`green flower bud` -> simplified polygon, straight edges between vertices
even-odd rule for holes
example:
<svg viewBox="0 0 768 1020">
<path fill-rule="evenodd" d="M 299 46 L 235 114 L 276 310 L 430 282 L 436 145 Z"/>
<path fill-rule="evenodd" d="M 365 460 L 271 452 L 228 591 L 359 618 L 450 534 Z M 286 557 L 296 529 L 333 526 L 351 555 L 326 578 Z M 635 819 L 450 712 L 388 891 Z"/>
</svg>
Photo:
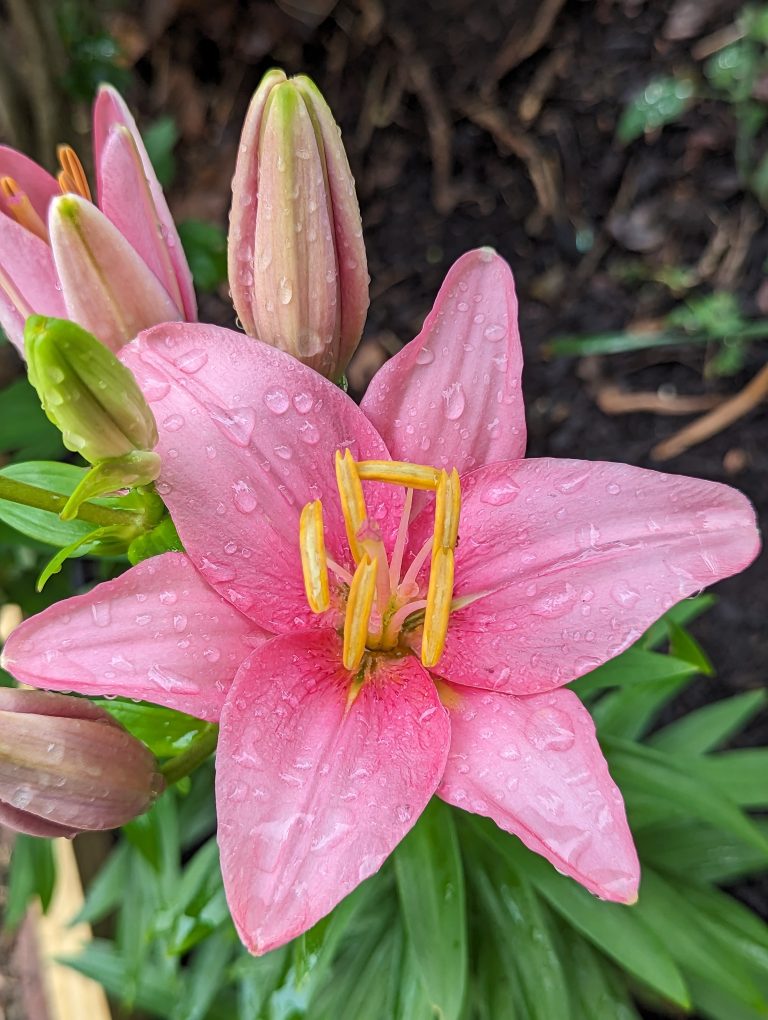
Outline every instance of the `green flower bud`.
<svg viewBox="0 0 768 1020">
<path fill-rule="evenodd" d="M 61 430 L 64 444 L 92 464 L 107 458 L 122 457 L 137 451 L 150 451 L 157 442 L 157 429 L 153 414 L 131 373 L 110 350 L 84 329 L 70 321 L 34 315 L 28 318 L 25 330 L 25 347 L 30 381 L 37 391 L 46 415 Z"/>
</svg>

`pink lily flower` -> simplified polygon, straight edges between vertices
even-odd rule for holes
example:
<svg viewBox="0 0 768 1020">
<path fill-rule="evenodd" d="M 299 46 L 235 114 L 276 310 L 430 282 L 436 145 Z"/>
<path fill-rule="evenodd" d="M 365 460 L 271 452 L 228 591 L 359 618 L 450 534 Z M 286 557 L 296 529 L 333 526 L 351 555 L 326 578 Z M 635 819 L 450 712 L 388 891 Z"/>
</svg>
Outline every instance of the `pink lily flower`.
<svg viewBox="0 0 768 1020">
<path fill-rule="evenodd" d="M 187 550 L 161 555 L 24 623 L 7 640 L 3 663 L 17 678 L 35 686 L 140 697 L 220 721 L 216 787 L 222 872 L 234 923 L 249 950 L 263 954 L 307 929 L 384 862 L 435 793 L 451 804 L 491 818 L 596 895 L 627 904 L 637 897 L 639 868 L 620 793 L 611 780 L 588 713 L 566 684 L 624 650 L 676 601 L 747 566 L 759 549 L 753 510 L 741 493 L 722 485 L 617 464 L 524 458 L 525 430 L 520 384 L 522 360 L 512 276 L 504 261 L 487 249 L 467 253 L 451 269 L 420 335 L 381 370 L 360 408 L 328 381 L 278 350 L 214 326 L 167 324 L 146 332 L 120 354 L 155 407 L 163 468 L 158 484 Z"/>
<path fill-rule="evenodd" d="M 59 147 L 60 170 L 57 179 L 21 153 L 0 145 L 0 322 L 12 343 L 23 353 L 23 329 L 26 318 L 33 313 L 73 319 L 115 351 L 143 329 L 158 322 L 196 318 L 196 304 L 190 271 L 166 202 L 135 123 L 124 101 L 112 87 L 103 85 L 93 107 L 93 134 L 98 206 L 93 204 L 85 172 L 74 150 L 67 146 Z"/>
</svg>

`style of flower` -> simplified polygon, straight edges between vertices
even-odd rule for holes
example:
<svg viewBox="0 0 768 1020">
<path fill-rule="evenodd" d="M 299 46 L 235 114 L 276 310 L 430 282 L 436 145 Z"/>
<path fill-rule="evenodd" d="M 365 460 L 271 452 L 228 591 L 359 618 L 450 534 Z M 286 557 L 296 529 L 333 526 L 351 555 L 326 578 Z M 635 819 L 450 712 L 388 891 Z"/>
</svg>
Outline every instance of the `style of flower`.
<svg viewBox="0 0 768 1020">
<path fill-rule="evenodd" d="M 67 145 L 58 147 L 60 170 L 56 178 L 21 153 L 0 145 L 0 323 L 17 349 L 22 353 L 24 320 L 32 313 L 71 318 L 115 351 L 147 326 L 166 321 L 196 318 L 196 304 L 190 271 L 163 193 L 135 123 L 124 101 L 112 87 L 101 87 L 93 109 L 93 138 L 98 206 L 93 204 L 86 174 L 74 150 Z"/>
<path fill-rule="evenodd" d="M 433 796 L 492 819 L 601 898 L 633 902 L 640 873 L 620 794 L 610 777 L 588 714 L 566 684 L 623 651 L 674 602 L 748 565 L 759 547 L 753 514 L 744 496 L 725 486 L 618 464 L 524 458 L 525 428 L 520 383 L 522 361 L 512 277 L 504 261 L 487 249 L 465 254 L 451 270 L 420 335 L 377 374 L 360 408 L 323 378 L 281 352 L 218 327 L 172 324 L 152 328 L 120 354 L 155 407 L 163 468 L 157 484 L 187 550 L 150 559 L 89 593 L 58 604 L 20 626 L 6 642 L 5 666 L 33 686 L 144 698 L 220 722 L 216 786 L 221 862 L 227 896 L 238 932 L 252 952 L 263 953 L 306 930 L 384 861 Z"/>
</svg>

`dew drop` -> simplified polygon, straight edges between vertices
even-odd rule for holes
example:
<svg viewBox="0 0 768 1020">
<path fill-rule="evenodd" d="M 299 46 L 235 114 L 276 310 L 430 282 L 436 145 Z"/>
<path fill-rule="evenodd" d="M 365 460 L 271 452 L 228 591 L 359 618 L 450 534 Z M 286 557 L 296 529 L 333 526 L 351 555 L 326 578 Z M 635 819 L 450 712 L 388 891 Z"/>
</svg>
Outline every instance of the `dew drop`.
<svg viewBox="0 0 768 1020">
<path fill-rule="evenodd" d="M 292 458 L 292 451 L 290 447 L 286 445 L 279 445 L 274 448 L 274 453 L 280 458 L 287 461 Z"/>
<path fill-rule="evenodd" d="M 255 510 L 258 504 L 256 497 L 248 484 L 245 480 L 238 480 L 233 484 L 234 494 L 234 504 L 237 510 L 244 514 L 250 514 Z"/>
<path fill-rule="evenodd" d="M 269 410 L 278 415 L 284 414 L 288 409 L 290 405 L 288 394 L 283 390 L 278 388 L 267 391 L 264 396 L 264 401 Z"/>
<path fill-rule="evenodd" d="M 197 372 L 207 363 L 208 357 L 207 353 L 200 349 L 194 349 L 185 353 L 174 359 L 174 363 L 179 369 L 187 374 L 193 374 Z"/>
<path fill-rule="evenodd" d="M 145 397 L 148 402 L 155 402 L 162 399 L 168 394 L 170 387 L 169 383 L 164 379 L 142 372 L 142 391 Z"/>
<path fill-rule="evenodd" d="M 313 399 L 311 395 L 303 392 L 300 392 L 293 397 L 293 404 L 296 410 L 301 414 L 307 414 L 312 409 L 313 403 Z"/>
<path fill-rule="evenodd" d="M 461 381 L 457 381 L 442 391 L 442 395 L 444 403 L 444 412 L 446 417 L 450 420 L 456 420 L 460 418 L 465 408 L 465 398 Z"/>
<path fill-rule="evenodd" d="M 97 626 L 104 627 L 108 626 L 111 621 L 111 609 L 108 602 L 94 602 L 91 606 L 91 612 L 94 622 Z"/>
<path fill-rule="evenodd" d="M 176 432 L 180 430 L 185 423 L 183 416 L 177 414 L 171 415 L 164 419 L 162 423 L 167 432 Z"/>
<path fill-rule="evenodd" d="M 507 329 L 502 325 L 495 323 L 491 323 L 485 327 L 483 334 L 486 339 L 492 342 L 497 342 L 503 339 L 507 334 Z"/>
<path fill-rule="evenodd" d="M 524 731 L 526 737 L 533 746 L 542 751 L 553 751 L 564 752 L 573 747 L 575 740 L 575 733 L 573 723 L 569 715 L 560 709 L 551 706 L 540 709 L 533 713 L 526 723 Z"/>
<path fill-rule="evenodd" d="M 298 434 L 300 439 L 306 444 L 312 446 L 316 445 L 320 439 L 320 434 L 318 428 L 308 421 L 298 428 Z"/>
<path fill-rule="evenodd" d="M 243 407 L 228 409 L 212 404 L 206 407 L 211 418 L 226 437 L 240 447 L 245 448 L 249 445 L 255 426 L 256 420 L 254 409 L 250 407 Z"/>
<path fill-rule="evenodd" d="M 416 364 L 423 366 L 430 364 L 434 361 L 434 355 L 431 349 L 423 347 L 417 352 L 415 360 Z"/>
<path fill-rule="evenodd" d="M 511 480 L 502 480 L 493 484 L 481 494 L 481 501 L 487 505 L 498 506 L 506 505 L 514 500 L 520 492 L 520 488 L 516 483 Z"/>
</svg>

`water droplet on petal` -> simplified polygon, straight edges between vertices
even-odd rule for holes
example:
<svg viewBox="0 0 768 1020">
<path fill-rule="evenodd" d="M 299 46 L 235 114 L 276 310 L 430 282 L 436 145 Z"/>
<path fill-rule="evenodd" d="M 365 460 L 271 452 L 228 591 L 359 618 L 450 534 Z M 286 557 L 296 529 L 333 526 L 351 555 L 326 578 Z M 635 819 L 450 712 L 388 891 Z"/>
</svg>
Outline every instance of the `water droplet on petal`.
<svg viewBox="0 0 768 1020">
<path fill-rule="evenodd" d="M 266 392 L 264 396 L 264 401 L 268 408 L 276 415 L 281 415 L 287 411 L 290 405 L 289 397 L 285 391 L 281 389 L 273 389 Z"/>
<path fill-rule="evenodd" d="M 174 363 L 179 369 L 187 374 L 193 374 L 200 370 L 207 362 L 208 356 L 204 350 L 198 349 L 194 349 L 185 353 L 174 359 Z"/>
<path fill-rule="evenodd" d="M 256 497 L 248 484 L 245 480 L 238 480 L 233 484 L 234 494 L 234 504 L 237 510 L 244 514 L 250 514 L 256 509 L 258 502 Z"/>
<path fill-rule="evenodd" d="M 185 423 L 183 416 L 176 414 L 169 416 L 163 420 L 162 424 L 166 431 L 171 432 L 179 431 Z"/>
<path fill-rule="evenodd" d="M 500 506 L 505 505 L 513 501 L 519 494 L 520 488 L 516 483 L 508 479 L 499 481 L 494 483 L 481 493 L 480 497 L 482 502 L 493 506 Z"/>
<path fill-rule="evenodd" d="M 415 360 L 416 364 L 424 366 L 430 364 L 434 361 L 434 355 L 431 349 L 423 347 L 417 352 Z"/>
<path fill-rule="evenodd" d="M 318 428 L 308 421 L 301 425 L 298 429 L 299 438 L 308 445 L 312 446 L 317 444 L 320 439 L 320 434 Z"/>
<path fill-rule="evenodd" d="M 216 405 L 210 404 L 207 408 L 209 415 L 226 437 L 240 447 L 245 448 L 249 445 L 256 423 L 256 416 L 252 407 L 243 407 L 228 409 Z"/>
<path fill-rule="evenodd" d="M 312 409 L 313 403 L 313 399 L 311 395 L 303 392 L 296 394 L 293 398 L 293 405 L 300 414 L 307 414 Z"/>
<path fill-rule="evenodd" d="M 108 602 L 98 601 L 91 604 L 91 612 L 94 623 L 98 626 L 105 627 L 109 625 L 111 621 L 111 609 Z"/>
<path fill-rule="evenodd" d="M 507 329 L 502 325 L 493 323 L 486 326 L 483 332 L 484 337 L 491 342 L 497 342 L 503 339 L 507 334 Z"/>
<path fill-rule="evenodd" d="M 445 415 L 450 420 L 456 420 L 461 417 L 465 407 L 465 398 L 461 382 L 457 381 L 442 391 Z"/>
<path fill-rule="evenodd" d="M 553 707 L 544 707 L 533 713 L 526 723 L 524 732 L 526 737 L 533 746 L 542 751 L 556 751 L 561 752 L 569 750 L 575 742 L 575 734 L 573 722 L 568 714 L 560 709 Z"/>
</svg>

